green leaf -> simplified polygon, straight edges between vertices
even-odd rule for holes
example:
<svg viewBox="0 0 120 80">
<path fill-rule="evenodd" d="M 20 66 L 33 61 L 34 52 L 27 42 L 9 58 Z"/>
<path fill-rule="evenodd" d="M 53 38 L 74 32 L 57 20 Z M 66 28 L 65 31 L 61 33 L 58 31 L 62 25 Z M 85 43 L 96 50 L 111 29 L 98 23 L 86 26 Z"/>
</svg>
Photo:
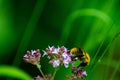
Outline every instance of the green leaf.
<svg viewBox="0 0 120 80">
<path fill-rule="evenodd" d="M 15 78 L 23 80 L 31 80 L 31 78 L 28 74 L 21 70 L 17 68 L 9 66 L 0 66 L 0 76 L 3 76 Z"/>
</svg>

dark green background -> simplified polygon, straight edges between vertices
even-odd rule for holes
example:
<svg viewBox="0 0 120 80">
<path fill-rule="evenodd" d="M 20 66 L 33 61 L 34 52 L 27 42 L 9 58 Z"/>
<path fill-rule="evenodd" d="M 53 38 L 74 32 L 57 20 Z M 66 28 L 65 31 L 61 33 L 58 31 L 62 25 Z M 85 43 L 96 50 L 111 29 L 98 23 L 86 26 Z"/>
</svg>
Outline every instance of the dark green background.
<svg viewBox="0 0 120 80">
<path fill-rule="evenodd" d="M 63 45 L 69 49 L 73 47 L 80 46 L 85 49 L 85 51 L 89 53 L 91 57 L 91 62 L 89 66 L 84 69 L 88 72 L 87 80 L 119 80 L 120 71 L 119 66 L 120 68 L 120 58 L 119 60 L 120 54 L 120 40 L 119 36 L 120 26 L 120 1 L 118 0 L 0 0 L 0 65 L 7 65 L 14 66 L 23 70 L 32 76 L 37 76 L 39 73 L 35 67 L 35 66 L 28 64 L 27 64 L 22 61 L 22 57 L 26 52 L 27 50 L 36 49 L 41 49 L 41 53 L 43 53 L 42 50 L 49 46 L 50 44 L 50 46 L 54 45 L 55 47 Z M 66 80 L 65 78 L 65 74 L 70 73 L 70 68 L 66 70 L 63 66 L 58 72 L 56 75 L 55 80 Z M 42 68 L 43 72 L 46 73 L 52 72 L 52 67 L 46 63 L 49 61 L 45 59 L 47 58 L 42 58 L 41 63 L 43 67 Z"/>
</svg>

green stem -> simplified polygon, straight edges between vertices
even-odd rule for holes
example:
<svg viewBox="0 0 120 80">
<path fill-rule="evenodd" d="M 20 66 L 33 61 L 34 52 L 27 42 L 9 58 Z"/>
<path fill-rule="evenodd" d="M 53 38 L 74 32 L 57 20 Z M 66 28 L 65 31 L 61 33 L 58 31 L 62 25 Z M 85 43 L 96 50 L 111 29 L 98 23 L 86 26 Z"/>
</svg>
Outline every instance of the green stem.
<svg viewBox="0 0 120 80">
<path fill-rule="evenodd" d="M 52 78 L 52 80 L 54 80 L 54 78 L 56 74 L 56 73 L 58 70 L 58 68 L 55 68 Z"/>
<path fill-rule="evenodd" d="M 42 75 L 44 79 L 45 80 L 47 80 L 44 74 L 41 69 L 41 65 L 38 64 L 36 65 Z"/>
<path fill-rule="evenodd" d="M 53 58 L 56 59 L 56 57 L 57 56 L 53 55 Z"/>
</svg>

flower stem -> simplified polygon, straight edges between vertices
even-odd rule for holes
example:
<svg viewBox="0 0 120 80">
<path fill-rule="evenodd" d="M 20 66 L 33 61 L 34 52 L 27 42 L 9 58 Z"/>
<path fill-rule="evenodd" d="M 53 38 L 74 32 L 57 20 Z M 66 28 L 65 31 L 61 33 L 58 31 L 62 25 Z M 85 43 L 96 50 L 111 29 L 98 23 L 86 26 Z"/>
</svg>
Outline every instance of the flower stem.
<svg viewBox="0 0 120 80">
<path fill-rule="evenodd" d="M 58 70 L 58 68 L 55 68 L 52 78 L 52 80 L 54 80 L 54 78 L 56 74 L 56 73 Z"/>
<path fill-rule="evenodd" d="M 44 79 L 45 80 L 47 80 L 44 74 L 41 69 L 41 65 L 38 64 L 36 65 L 42 75 Z"/>
<path fill-rule="evenodd" d="M 56 59 L 56 57 L 57 56 L 53 55 L 53 58 Z"/>
</svg>

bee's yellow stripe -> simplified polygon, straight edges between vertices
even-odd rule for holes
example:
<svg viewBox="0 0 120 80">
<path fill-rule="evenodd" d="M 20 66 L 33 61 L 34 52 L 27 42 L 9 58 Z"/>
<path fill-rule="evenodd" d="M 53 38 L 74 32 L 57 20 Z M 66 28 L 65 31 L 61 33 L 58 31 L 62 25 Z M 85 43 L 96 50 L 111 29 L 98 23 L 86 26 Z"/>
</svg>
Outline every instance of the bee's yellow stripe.
<svg viewBox="0 0 120 80">
<path fill-rule="evenodd" d="M 90 61 L 90 57 L 88 53 L 85 54 L 85 55 L 87 59 L 88 64 Z"/>
</svg>

